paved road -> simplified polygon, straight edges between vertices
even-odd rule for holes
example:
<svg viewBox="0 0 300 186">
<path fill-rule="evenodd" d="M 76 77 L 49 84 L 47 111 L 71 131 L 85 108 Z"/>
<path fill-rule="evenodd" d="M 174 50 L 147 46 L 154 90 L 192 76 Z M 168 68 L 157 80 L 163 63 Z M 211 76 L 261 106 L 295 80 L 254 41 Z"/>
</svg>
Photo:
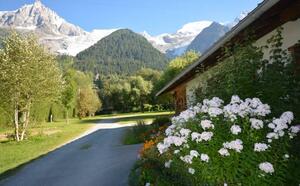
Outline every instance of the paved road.
<svg viewBox="0 0 300 186">
<path fill-rule="evenodd" d="M 13 176 L 1 181 L 0 185 L 11 186 L 95 186 L 118 186 L 127 185 L 127 180 L 130 170 L 135 162 L 140 145 L 129 145 L 125 146 L 121 144 L 122 133 L 124 132 L 125 128 L 116 128 L 117 126 L 111 121 L 106 120 L 98 124 L 102 128 L 94 132 L 72 142 L 27 165 L 19 171 Z"/>
</svg>

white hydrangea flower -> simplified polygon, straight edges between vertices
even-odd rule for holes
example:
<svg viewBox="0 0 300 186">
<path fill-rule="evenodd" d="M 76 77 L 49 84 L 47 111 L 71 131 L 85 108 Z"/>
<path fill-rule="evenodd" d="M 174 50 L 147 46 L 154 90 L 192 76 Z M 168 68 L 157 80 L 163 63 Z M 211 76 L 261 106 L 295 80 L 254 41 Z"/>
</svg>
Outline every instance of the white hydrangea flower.
<svg viewBox="0 0 300 186">
<path fill-rule="evenodd" d="M 279 135 L 277 133 L 271 132 L 269 133 L 268 133 L 266 137 L 269 139 L 279 139 Z"/>
<path fill-rule="evenodd" d="M 195 117 L 197 113 L 192 109 L 188 109 L 184 111 L 180 113 L 181 114 L 172 118 L 172 123 L 177 125 L 181 125 L 185 122 L 186 122 L 191 119 L 195 118 Z"/>
<path fill-rule="evenodd" d="M 150 186 L 152 185 L 148 182 L 144 185 L 146 186 Z"/>
<path fill-rule="evenodd" d="M 288 129 L 288 126 L 285 120 L 281 119 L 275 119 L 272 121 L 273 125 L 274 123 L 276 127 L 274 128 L 274 132 L 277 132 L 281 130 Z"/>
<path fill-rule="evenodd" d="M 178 154 L 180 151 L 181 150 L 174 150 L 174 154 Z"/>
<path fill-rule="evenodd" d="M 180 146 L 188 141 L 186 139 L 185 137 L 172 136 L 168 136 L 168 137 L 164 139 L 164 143 L 171 144 L 169 145 L 174 144 L 176 146 Z"/>
<path fill-rule="evenodd" d="M 229 151 L 225 148 L 222 148 L 217 152 L 223 156 L 229 156 L 230 155 Z"/>
<path fill-rule="evenodd" d="M 199 153 L 195 150 L 191 150 L 190 153 L 191 156 L 194 157 L 198 157 L 199 155 Z"/>
<path fill-rule="evenodd" d="M 230 129 L 232 134 L 237 135 L 241 132 L 241 127 L 238 125 L 232 125 Z"/>
<path fill-rule="evenodd" d="M 202 104 L 201 103 L 197 103 L 197 105 L 195 105 L 192 109 L 195 111 L 193 112 L 199 113 L 203 112 L 201 110 Z"/>
<path fill-rule="evenodd" d="M 206 141 L 210 141 L 213 135 L 213 133 L 211 132 L 202 132 L 201 134 L 196 132 L 193 132 L 191 135 L 192 140 L 197 142 Z"/>
<path fill-rule="evenodd" d="M 259 164 L 259 169 L 265 172 L 266 173 L 270 173 L 271 175 L 274 171 L 273 165 L 271 163 L 267 162 L 264 162 Z"/>
<path fill-rule="evenodd" d="M 160 154 L 162 154 L 168 150 L 169 146 L 166 145 L 162 143 L 158 143 L 157 146 L 157 148 Z"/>
<path fill-rule="evenodd" d="M 269 145 L 268 145 L 264 143 L 255 143 L 254 146 L 254 151 L 260 152 L 264 151 L 268 149 Z"/>
<path fill-rule="evenodd" d="M 212 107 L 208 109 L 208 114 L 212 117 L 217 117 L 219 115 L 223 114 L 223 110 L 219 108 Z"/>
<path fill-rule="evenodd" d="M 167 136 L 169 137 L 164 138 L 163 142 L 161 142 L 157 144 L 157 148 L 160 153 L 161 154 L 162 154 L 168 150 L 171 145 L 180 146 L 187 142 L 187 138 L 185 137 L 171 136 Z"/>
<path fill-rule="evenodd" d="M 190 174 L 194 174 L 195 173 L 195 169 L 191 168 L 189 168 L 188 171 Z"/>
<path fill-rule="evenodd" d="M 281 137 L 285 135 L 283 134 L 285 134 L 283 130 L 279 130 L 281 131 L 278 131 L 278 135 Z"/>
<path fill-rule="evenodd" d="M 180 159 L 184 162 L 189 164 L 193 164 L 192 163 L 193 156 L 189 155 L 184 156 L 182 157 L 181 155 Z"/>
<path fill-rule="evenodd" d="M 202 161 L 207 162 L 209 161 L 209 156 L 206 154 L 201 154 L 200 158 L 201 158 Z"/>
<path fill-rule="evenodd" d="M 241 100 L 239 96 L 235 95 L 234 94 L 231 98 L 231 102 L 229 103 L 233 104 L 237 103 L 241 103 Z"/>
<path fill-rule="evenodd" d="M 263 127 L 263 121 L 255 118 L 250 118 L 251 126 L 253 129 L 262 129 Z"/>
<path fill-rule="evenodd" d="M 241 152 L 241 151 L 243 148 L 243 142 L 239 139 L 237 139 L 230 142 L 227 142 L 223 143 L 223 147 L 227 149 L 231 149 L 236 151 L 237 152 Z"/>
<path fill-rule="evenodd" d="M 285 154 L 284 156 L 287 160 L 290 156 L 288 154 Z"/>
<path fill-rule="evenodd" d="M 271 129 L 275 129 L 276 126 L 274 125 L 276 124 L 270 123 L 269 122 L 268 127 Z"/>
<path fill-rule="evenodd" d="M 203 105 L 207 105 L 209 107 L 214 107 L 216 108 L 221 106 L 224 102 L 224 101 L 217 97 L 213 97 L 211 100 L 205 99 L 203 101 Z"/>
<path fill-rule="evenodd" d="M 251 99 L 246 99 L 246 101 L 248 101 L 251 108 L 251 115 L 254 116 L 265 116 L 271 113 L 270 106 L 268 104 L 264 104 L 259 100 L 261 99 L 255 98 Z"/>
<path fill-rule="evenodd" d="M 289 128 L 289 132 L 293 134 L 295 134 L 299 133 L 300 129 L 300 127 L 296 126 L 292 126 Z"/>
<path fill-rule="evenodd" d="M 170 136 L 174 134 L 176 126 L 176 125 L 173 124 L 169 126 L 165 131 L 166 136 Z"/>
<path fill-rule="evenodd" d="M 166 168 L 170 168 L 172 161 L 173 160 L 168 160 L 170 161 L 165 162 L 165 166 Z"/>
<path fill-rule="evenodd" d="M 212 121 L 208 120 L 202 120 L 200 124 L 203 129 L 203 130 L 210 129 L 210 128 L 214 129 L 214 124 L 213 126 Z"/>
<path fill-rule="evenodd" d="M 201 134 L 196 132 L 192 132 L 191 137 L 193 141 L 197 140 L 196 141 L 200 139 L 201 138 Z"/>
<path fill-rule="evenodd" d="M 205 141 L 210 141 L 213 135 L 213 133 L 211 132 L 202 132 L 200 136 L 200 141 L 204 140 Z"/>
<path fill-rule="evenodd" d="M 291 124 L 292 120 L 293 122 L 294 116 L 293 112 L 287 111 L 288 112 L 284 112 L 280 117 L 280 119 L 284 120 L 285 122 L 286 123 Z"/>
<path fill-rule="evenodd" d="M 186 137 L 191 133 L 191 130 L 183 128 L 181 128 L 179 132 L 181 135 L 181 136 Z"/>
</svg>

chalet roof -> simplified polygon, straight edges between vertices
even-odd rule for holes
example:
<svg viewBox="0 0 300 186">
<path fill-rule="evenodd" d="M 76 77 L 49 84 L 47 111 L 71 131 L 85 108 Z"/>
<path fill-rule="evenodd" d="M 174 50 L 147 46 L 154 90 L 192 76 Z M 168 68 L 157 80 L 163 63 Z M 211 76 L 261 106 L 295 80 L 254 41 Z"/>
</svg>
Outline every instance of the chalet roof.
<svg viewBox="0 0 300 186">
<path fill-rule="evenodd" d="M 216 63 L 219 55 L 221 55 L 222 50 L 221 50 L 223 46 L 230 41 L 239 41 L 239 39 L 245 37 L 246 33 L 246 29 L 254 30 L 254 34 L 257 39 L 268 33 L 289 20 L 299 17 L 300 11 L 300 0 L 265 0 L 261 3 L 236 25 L 204 53 L 197 62 L 194 63 L 184 70 L 172 80 L 155 95 L 158 96 L 167 92 L 171 91 L 179 85 L 193 78 L 198 72 L 200 66 L 208 66 Z"/>
</svg>

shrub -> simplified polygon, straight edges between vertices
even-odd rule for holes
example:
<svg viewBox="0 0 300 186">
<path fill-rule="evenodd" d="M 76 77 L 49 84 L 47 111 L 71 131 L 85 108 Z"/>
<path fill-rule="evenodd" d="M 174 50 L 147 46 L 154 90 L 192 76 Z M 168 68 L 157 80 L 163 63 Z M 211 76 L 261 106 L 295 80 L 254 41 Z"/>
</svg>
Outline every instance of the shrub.
<svg viewBox="0 0 300 186">
<path fill-rule="evenodd" d="M 145 162 L 143 166 L 150 165 L 149 171 L 144 168 L 144 173 L 142 170 L 142 180 L 158 185 L 162 184 L 171 185 L 221 185 L 225 184 L 232 185 L 284 185 L 291 175 L 289 171 L 294 171 L 288 169 L 288 165 L 292 163 L 298 158 L 289 153 L 292 138 L 294 138 L 300 129 L 296 126 L 292 126 L 292 122 L 294 117 L 292 112 L 285 112 L 278 118 L 268 118 L 271 112 L 269 104 L 264 104 L 257 98 L 241 100 L 238 96 L 232 96 L 230 103 L 223 106 L 224 101 L 216 97 L 210 100 L 205 99 L 194 107 L 182 112 L 179 116 L 172 118 L 172 125 L 165 130 L 166 137 L 157 144 L 157 149 L 153 148 L 149 148 L 142 159 Z M 158 174 L 158 177 L 145 176 L 149 174 Z M 297 176 L 295 182 L 299 183 L 300 179 Z"/>
<path fill-rule="evenodd" d="M 150 104 L 143 104 L 144 110 L 148 112 L 152 111 L 153 106 Z"/>
<path fill-rule="evenodd" d="M 170 121 L 171 120 L 167 117 L 160 117 L 156 119 L 155 119 L 151 125 L 146 125 L 144 121 L 142 120 L 138 121 L 136 126 L 134 126 L 126 132 L 124 138 L 123 143 L 126 144 L 133 144 L 144 143 L 144 148 L 140 151 L 142 152 L 152 141 L 152 139 L 154 139 L 158 136 L 162 134 L 167 127 Z"/>
<path fill-rule="evenodd" d="M 198 87 L 194 90 L 196 95 L 196 101 L 201 101 L 206 98 L 219 97 L 226 101 L 230 101 L 232 95 L 238 95 L 244 99 L 248 97 L 258 97 L 263 101 L 269 103 L 273 109 L 271 115 L 276 116 L 283 110 L 292 110 L 295 114 L 298 117 L 300 116 L 300 73 L 295 73 L 297 64 L 295 60 L 293 60 L 286 50 L 282 50 L 282 35 L 281 37 L 282 28 L 278 28 L 276 34 L 269 39 L 267 45 L 261 48 L 255 46 L 251 40 L 248 41 L 241 45 L 234 45 L 230 48 L 225 48 L 224 57 L 220 58 L 220 63 L 203 71 L 199 75 Z M 270 55 L 269 59 L 263 57 L 263 50 Z M 299 122 L 300 118 L 296 118 Z"/>
<path fill-rule="evenodd" d="M 145 133 L 148 129 L 149 131 L 149 126 L 147 126 L 143 120 L 139 120 L 138 122 L 137 120 L 137 125 L 134 126 L 128 130 L 127 131 L 125 134 L 123 141 L 123 143 L 128 145 L 129 144 L 136 144 L 141 143 L 145 141 Z"/>
<path fill-rule="evenodd" d="M 156 125 L 160 127 L 166 125 L 170 124 L 171 120 L 170 121 L 170 117 L 166 116 L 163 116 L 159 117 L 155 118 L 155 119 L 152 123 L 152 125 Z"/>
</svg>

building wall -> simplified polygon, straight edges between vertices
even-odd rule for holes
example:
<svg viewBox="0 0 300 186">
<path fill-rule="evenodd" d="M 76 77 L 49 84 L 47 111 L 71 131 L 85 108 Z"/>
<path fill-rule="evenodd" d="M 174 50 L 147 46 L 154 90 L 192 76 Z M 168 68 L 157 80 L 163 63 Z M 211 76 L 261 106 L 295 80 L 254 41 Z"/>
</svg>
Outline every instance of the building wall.
<svg viewBox="0 0 300 186">
<path fill-rule="evenodd" d="M 176 89 L 175 89 L 173 94 L 175 98 L 174 101 L 175 99 L 175 110 L 176 114 L 180 114 L 179 113 L 187 108 L 186 91 L 186 87 L 185 85 L 181 85 L 181 86 L 176 87 Z"/>
<path fill-rule="evenodd" d="M 287 49 L 292 46 L 299 42 L 300 38 L 300 18 L 296 20 L 288 22 L 282 25 L 283 29 L 282 33 L 283 41 L 283 46 L 282 44 L 283 49 Z M 264 46 L 267 44 L 267 40 L 273 35 L 276 34 L 276 30 L 273 30 L 273 31 L 265 35 L 256 41 L 256 46 Z M 270 55 L 269 54 L 269 49 L 264 49 L 264 59 L 268 59 Z"/>
<path fill-rule="evenodd" d="M 292 46 L 299 42 L 300 38 L 300 18 L 296 20 L 288 22 L 282 25 L 283 29 L 282 33 L 283 39 L 283 49 L 287 49 Z M 195 90 L 196 90 L 199 83 L 199 78 L 200 80 L 201 76 L 196 76 L 195 78 L 186 83 L 186 103 L 187 107 L 191 106 L 196 103 L 195 102 Z M 267 40 L 273 35 L 277 32 L 274 29 L 273 31 L 265 35 L 256 41 L 256 46 L 264 46 L 267 44 Z M 268 59 L 269 57 L 269 49 L 264 49 L 264 59 Z"/>
<path fill-rule="evenodd" d="M 196 90 L 199 84 L 199 79 L 200 81 L 201 76 L 197 76 L 186 84 L 186 97 L 187 107 L 193 106 L 194 105 L 196 100 L 195 93 Z"/>
</svg>

